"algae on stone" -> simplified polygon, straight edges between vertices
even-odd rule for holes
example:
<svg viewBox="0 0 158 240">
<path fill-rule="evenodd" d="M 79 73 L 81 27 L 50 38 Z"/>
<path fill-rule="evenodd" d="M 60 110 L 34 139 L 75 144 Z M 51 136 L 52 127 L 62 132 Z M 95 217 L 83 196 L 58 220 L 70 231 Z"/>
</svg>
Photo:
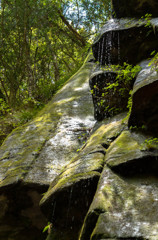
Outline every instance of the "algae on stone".
<svg viewBox="0 0 158 240">
<path fill-rule="evenodd" d="M 63 172 L 52 182 L 48 191 L 45 195 L 41 201 L 41 205 L 44 210 L 44 205 L 49 205 L 51 201 L 51 198 L 54 198 L 54 194 L 59 191 L 61 192 L 65 189 L 72 186 L 78 182 L 83 178 L 88 180 L 92 174 L 92 178 L 96 173 L 96 177 L 102 171 L 104 163 L 104 157 L 106 152 L 106 148 L 110 145 L 111 141 L 119 135 L 125 126 L 122 120 L 125 116 L 125 114 L 121 114 L 116 116 L 109 120 L 102 121 L 101 123 L 96 124 L 94 130 L 84 146 L 79 151 L 77 156 L 72 158 L 68 165 L 63 168 Z M 48 207 L 45 208 L 48 209 Z"/>
<path fill-rule="evenodd" d="M 89 76 L 93 63 L 85 63 L 81 68 L 65 85 L 53 98 L 51 102 L 40 112 L 34 120 L 14 130 L 8 137 L 0 148 L 0 164 L 1 168 L 0 175 L 1 176 L 0 183 L 3 187 L 15 181 L 22 181 L 28 184 L 37 183 L 47 185 L 52 181 L 55 176 L 59 174 L 63 167 L 70 161 L 72 157 L 76 155 L 76 151 L 82 144 L 82 140 L 78 140 L 80 135 L 85 134 L 84 139 L 88 135 L 90 130 L 94 126 L 93 110 L 93 106 L 88 84 Z M 12 169 L 18 166 L 21 168 L 21 172 L 13 175 L 17 176 L 9 179 Z"/>
<path fill-rule="evenodd" d="M 152 168 L 157 165 L 158 148 L 157 145 L 153 145 L 153 151 L 151 151 L 145 143 L 145 142 L 148 138 L 147 136 L 140 133 L 131 132 L 126 130 L 122 132 L 120 136 L 113 142 L 107 151 L 106 155 L 105 160 L 107 164 L 111 169 L 121 171 L 121 172 L 125 171 L 125 174 L 128 174 L 138 170 L 139 171 L 137 168 L 141 167 L 141 169 L 147 167 L 148 165 Z M 150 163 L 151 160 L 151 165 Z M 140 166 L 143 165 L 145 166 Z"/>
<path fill-rule="evenodd" d="M 99 181 L 98 187 L 92 203 L 85 219 L 84 224 L 81 231 L 80 240 L 96 240 L 112 238 L 123 239 L 128 239 L 132 238 L 139 239 L 156 239 L 157 235 L 157 228 L 158 226 L 157 221 L 158 213 L 157 206 L 158 208 L 157 199 L 158 189 L 157 180 L 149 185 L 142 182 L 139 185 L 135 179 L 136 183 L 131 183 L 112 172 L 109 168 L 105 166 L 100 180 Z M 90 232 L 90 224 L 93 224 L 93 227 Z M 94 223 L 93 221 L 95 212 L 96 218 Z"/>
<path fill-rule="evenodd" d="M 0 220 L 0 238 L 5 239 L 20 239 L 24 240 L 29 239 L 43 239 L 42 230 L 47 221 L 37 206 L 43 193 L 47 190 L 50 183 L 63 171 L 63 167 L 67 165 L 71 160 L 71 158 L 77 156 L 77 151 L 87 139 L 92 128 L 95 123 L 93 115 L 93 105 L 89 85 L 89 76 L 93 63 L 85 62 L 81 68 L 64 86 L 53 98 L 47 106 L 38 114 L 34 120 L 16 129 L 7 137 L 0 149 L 0 191 L 3 195 L 0 195 L 0 203 L 2 203 L 2 217 Z M 2 196 L 7 196 L 7 206 L 5 206 Z M 28 229 L 26 236 L 21 236 L 24 230 Z M 39 220 L 42 222 L 39 230 L 38 225 Z M 35 215 L 38 210 L 39 218 Z M 35 225 L 35 216 L 37 220 Z"/>
</svg>

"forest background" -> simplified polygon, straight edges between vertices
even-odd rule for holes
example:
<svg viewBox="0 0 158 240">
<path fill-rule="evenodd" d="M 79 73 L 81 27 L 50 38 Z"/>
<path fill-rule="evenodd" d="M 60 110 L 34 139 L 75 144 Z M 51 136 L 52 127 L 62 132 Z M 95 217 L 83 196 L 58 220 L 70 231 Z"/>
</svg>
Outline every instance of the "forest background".
<svg viewBox="0 0 158 240">
<path fill-rule="evenodd" d="M 8 133 L 14 128 L 26 122 L 35 116 L 35 115 L 52 97 L 56 92 L 69 78 L 73 74 L 78 70 L 87 54 L 93 40 L 98 30 L 105 22 L 111 14 L 110 9 L 110 0 L 18 0 L 1 0 L 0 5 L 0 145 Z"/>
</svg>

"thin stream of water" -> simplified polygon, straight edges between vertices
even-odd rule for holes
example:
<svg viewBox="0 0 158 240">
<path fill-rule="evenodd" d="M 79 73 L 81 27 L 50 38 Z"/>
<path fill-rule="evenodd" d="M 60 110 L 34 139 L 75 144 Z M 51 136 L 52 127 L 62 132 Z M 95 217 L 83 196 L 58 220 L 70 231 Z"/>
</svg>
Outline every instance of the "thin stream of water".
<svg viewBox="0 0 158 240">
<path fill-rule="evenodd" d="M 66 226 L 68 226 L 68 219 L 71 205 L 72 195 L 73 189 L 73 185 L 70 190 L 69 200 L 68 205 L 68 207 L 66 219 Z"/>
</svg>

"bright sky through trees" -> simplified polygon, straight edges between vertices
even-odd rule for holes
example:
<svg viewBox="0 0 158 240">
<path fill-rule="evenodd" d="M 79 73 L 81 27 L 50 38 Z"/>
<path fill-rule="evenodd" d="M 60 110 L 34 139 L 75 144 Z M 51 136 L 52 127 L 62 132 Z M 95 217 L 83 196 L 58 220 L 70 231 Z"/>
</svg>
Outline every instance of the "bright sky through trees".
<svg viewBox="0 0 158 240">
<path fill-rule="evenodd" d="M 59 1 L 55 0 L 1 0 L 0 17 L 0 85 L 1 94 L 0 97 L 10 108 L 14 109 L 20 106 L 23 106 L 30 101 L 35 106 L 41 103 L 45 103 L 51 98 L 53 94 L 64 81 L 79 68 L 90 46 L 90 39 L 110 15 L 110 1 L 102 0 L 97 1 L 93 0 L 63 0 Z"/>
</svg>

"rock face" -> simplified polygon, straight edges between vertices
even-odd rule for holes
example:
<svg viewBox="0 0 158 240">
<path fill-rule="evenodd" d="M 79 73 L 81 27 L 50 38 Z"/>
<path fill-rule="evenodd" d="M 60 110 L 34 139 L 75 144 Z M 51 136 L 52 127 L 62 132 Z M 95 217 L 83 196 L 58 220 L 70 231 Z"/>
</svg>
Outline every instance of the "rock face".
<svg viewBox="0 0 158 240">
<path fill-rule="evenodd" d="M 134 85 L 133 90 L 133 103 L 131 112 L 129 120 L 129 126 L 136 126 L 139 128 L 143 126 L 145 127 L 147 131 L 152 133 L 154 136 L 158 136 L 158 105 L 154 103 L 158 103 L 158 73 L 153 64 L 149 66 L 150 61 L 146 61 L 142 63 L 142 69 L 137 78 Z"/>
<path fill-rule="evenodd" d="M 102 172 L 102 176 L 99 182 L 97 190 L 84 223 L 81 234 L 80 239 L 84 240 L 93 239 L 157 239 L 158 235 L 157 228 L 158 227 L 157 222 L 158 213 L 157 208 L 157 196 L 158 192 L 157 179 L 156 177 L 148 182 L 147 179 L 133 176 L 132 183 L 129 178 L 122 179 L 122 176 L 117 175 L 108 168 L 106 166 Z"/>
<path fill-rule="evenodd" d="M 39 206 L 39 202 L 43 194 L 48 188 L 50 183 L 60 174 L 63 169 L 71 160 L 71 158 L 77 156 L 77 149 L 79 149 L 87 138 L 95 122 L 93 116 L 93 105 L 88 83 L 89 79 L 89 74 L 93 65 L 92 63 L 87 62 L 83 66 L 55 96 L 52 100 L 33 121 L 13 131 L 1 147 L 0 152 L 0 207 L 2 213 L 0 217 L 0 239 L 12 239 L 16 240 L 31 239 L 45 239 L 45 235 L 41 231 L 47 223 L 47 220 L 41 212 Z M 28 229 L 25 234 L 25 229 Z"/>
<path fill-rule="evenodd" d="M 158 234 L 158 150 L 158 67 L 157 58 L 149 59 L 151 51 L 158 51 L 158 18 L 147 20 L 137 20 L 139 16 L 145 13 L 147 8 L 154 17 L 158 17 L 156 0 L 143 1 L 133 0 L 126 2 L 122 0 L 118 1 L 112 0 L 113 6 L 117 16 L 125 19 L 112 19 L 106 23 L 92 47 L 94 58 L 93 62 L 90 55 L 82 67 L 53 98 L 51 102 L 45 107 L 33 121 L 13 131 L 7 138 L 0 149 L 0 239 L 5 240 L 87 240 L 130 240 L 134 239 L 145 240 L 158 240 Z M 134 74 L 132 71 L 120 80 L 120 71 L 127 70 L 125 66 L 130 67 L 124 61 L 133 65 L 138 64 L 142 67 L 138 74 Z M 50 221 L 48 234 L 41 231 Z M 129 100 L 129 90 L 133 92 Z M 128 19 L 124 17 L 135 17 L 135 19 Z M 127 103 L 130 109 L 127 114 Z"/>
<path fill-rule="evenodd" d="M 126 62 L 133 65 L 137 64 L 141 61 L 148 58 L 153 50 L 158 50 L 158 46 L 156 33 L 158 24 L 158 20 L 157 18 L 150 20 L 146 21 L 145 19 L 137 19 L 129 18 L 127 19 L 112 19 L 107 22 L 100 31 L 97 38 L 93 44 L 92 48 L 95 59 L 97 61 L 102 65 L 109 64 L 107 65 L 114 64 L 121 64 L 124 62 Z M 150 22 L 148 26 L 146 24 Z"/>
<path fill-rule="evenodd" d="M 79 153 L 77 157 L 72 158 L 71 162 L 67 165 L 63 171 L 52 183 L 48 191 L 44 196 L 40 204 L 43 211 L 49 220 L 54 223 L 55 232 L 52 233 L 52 238 L 63 239 L 78 239 L 80 229 L 89 206 L 93 198 L 94 194 L 96 190 L 97 184 L 104 165 L 104 158 L 106 150 L 110 144 L 112 140 L 118 136 L 120 132 L 124 129 L 124 124 L 122 123 L 122 119 L 126 115 L 120 115 L 109 121 L 105 121 L 95 127 L 95 130 L 90 137 L 87 142 L 82 148 Z M 65 218 L 66 222 L 67 226 L 65 226 Z M 62 225 L 62 231 L 60 230 Z"/>
<path fill-rule="evenodd" d="M 128 1 L 124 0 L 112 0 L 112 6 L 114 11 L 114 15 L 118 18 L 127 17 L 134 17 L 139 18 L 146 15 L 148 12 L 148 14 L 152 14 L 153 17 L 157 17 L 158 15 L 158 4 L 157 0 L 132 0 Z"/>
<path fill-rule="evenodd" d="M 149 58 L 154 50 L 158 51 L 157 31 L 158 29 L 158 18 L 148 20 L 142 19 L 127 19 L 112 19 L 108 21 L 100 31 L 95 41 L 92 46 L 93 53 L 95 60 L 99 65 L 94 69 L 90 79 L 90 84 L 91 90 L 93 94 L 94 111 L 94 115 L 96 120 L 101 120 L 106 117 L 110 117 L 127 110 L 127 104 L 129 96 L 129 92 L 132 88 L 135 78 L 131 76 L 131 81 L 127 83 L 124 79 L 120 84 L 119 89 L 115 88 L 112 89 L 108 88 L 109 84 L 113 84 L 117 82 L 118 78 L 118 64 L 123 66 L 125 62 L 133 65 L 140 64 L 140 61 Z M 121 89 L 124 89 L 124 92 L 122 93 Z"/>
</svg>

